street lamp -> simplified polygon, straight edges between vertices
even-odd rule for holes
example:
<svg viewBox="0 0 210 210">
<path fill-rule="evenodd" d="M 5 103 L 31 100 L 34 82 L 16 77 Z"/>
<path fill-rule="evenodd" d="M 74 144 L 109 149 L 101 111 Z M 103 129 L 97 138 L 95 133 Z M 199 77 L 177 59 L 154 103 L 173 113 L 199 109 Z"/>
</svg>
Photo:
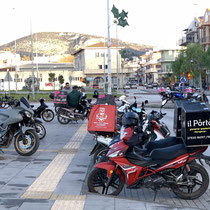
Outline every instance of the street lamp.
<svg viewBox="0 0 210 210">
<path fill-rule="evenodd" d="M 111 59 L 110 44 L 111 44 L 110 37 L 110 24 L 109 9 L 109 0 L 107 0 L 107 31 L 108 33 L 107 40 L 108 56 L 108 94 L 111 94 Z"/>
<path fill-rule="evenodd" d="M 33 43 L 32 28 L 32 21 L 30 16 L 30 28 L 31 42 L 31 59 L 32 63 L 31 61 L 32 65 L 32 98 L 35 99 L 34 90 L 34 72 L 33 59 L 34 61 L 33 52 Z"/>
<path fill-rule="evenodd" d="M 16 37 L 15 37 L 15 43 L 14 43 L 14 53 L 15 53 L 15 85 L 16 85 L 16 93 L 17 93 L 17 60 L 16 59 L 18 58 L 16 57 Z M 15 8 L 12 8 L 14 12 L 15 15 Z M 16 16 L 14 15 L 14 16 Z"/>
<path fill-rule="evenodd" d="M 116 61 L 117 75 L 117 94 L 118 92 L 119 84 L 118 79 L 119 81 L 119 67 L 118 63 L 119 65 L 118 56 L 118 20 L 116 19 L 114 19 L 114 23 L 116 24 Z"/>
</svg>

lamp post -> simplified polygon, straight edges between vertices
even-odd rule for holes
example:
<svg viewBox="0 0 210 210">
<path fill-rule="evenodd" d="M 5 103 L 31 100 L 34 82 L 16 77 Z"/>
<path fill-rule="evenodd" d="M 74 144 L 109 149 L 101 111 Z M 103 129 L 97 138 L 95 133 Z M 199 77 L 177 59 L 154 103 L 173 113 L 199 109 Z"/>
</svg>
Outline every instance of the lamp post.
<svg viewBox="0 0 210 210">
<path fill-rule="evenodd" d="M 108 33 L 107 40 L 108 56 L 108 94 L 111 94 L 111 59 L 110 44 L 111 44 L 110 39 L 110 24 L 109 9 L 109 0 L 107 0 L 107 29 Z"/>
<path fill-rule="evenodd" d="M 33 53 L 33 43 L 32 28 L 32 21 L 30 16 L 30 28 L 31 42 L 31 59 L 32 63 L 31 61 L 32 65 L 32 98 L 35 99 L 34 92 L 34 69 L 33 62 L 34 58 Z"/>
<path fill-rule="evenodd" d="M 15 87 L 16 87 L 16 93 L 17 93 L 17 60 L 16 59 L 18 58 L 16 57 L 16 37 L 15 37 L 15 43 L 14 43 L 14 53 L 15 53 Z M 15 8 L 12 8 L 14 12 L 15 15 Z M 14 16 L 16 16 L 14 15 Z"/>
<path fill-rule="evenodd" d="M 116 63 L 117 77 L 117 94 L 118 92 L 119 84 L 118 79 L 119 81 L 119 68 L 118 53 L 118 20 L 116 19 L 115 18 L 114 22 L 116 25 Z"/>
</svg>

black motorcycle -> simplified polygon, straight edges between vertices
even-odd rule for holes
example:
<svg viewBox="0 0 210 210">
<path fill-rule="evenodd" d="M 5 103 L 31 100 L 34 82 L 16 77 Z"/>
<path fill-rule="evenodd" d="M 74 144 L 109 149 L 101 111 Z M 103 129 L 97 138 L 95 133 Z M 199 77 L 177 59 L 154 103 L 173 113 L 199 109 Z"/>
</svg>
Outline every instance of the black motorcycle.
<svg viewBox="0 0 210 210">
<path fill-rule="evenodd" d="M 67 106 L 66 108 L 62 107 L 58 107 L 57 112 L 57 119 L 59 123 L 64 124 L 68 124 L 68 123 L 73 121 L 77 122 L 79 120 L 89 119 L 90 109 L 91 111 L 92 106 L 91 101 L 93 100 L 89 99 L 83 98 L 80 101 L 80 106 L 82 107 L 82 111 L 80 114 L 76 108 L 69 107 Z"/>
<path fill-rule="evenodd" d="M 11 109 L 4 109 L 0 110 L 0 148 L 7 148 L 10 146 L 13 139 L 14 137 L 14 145 L 15 149 L 20 155 L 27 156 L 34 154 L 37 150 L 39 146 L 39 138 L 36 132 L 32 127 L 34 123 L 33 114 L 34 114 L 27 99 L 23 96 L 18 103 L 17 102 L 16 106 Z"/>
<path fill-rule="evenodd" d="M 47 109 L 48 107 L 49 106 L 45 103 L 45 99 L 44 98 L 40 98 L 40 105 L 37 109 L 33 109 L 34 113 L 34 117 L 37 118 L 42 118 L 44 121 L 49 122 L 53 120 L 54 118 L 54 113 L 51 109 Z M 35 106 L 31 105 L 32 108 Z"/>
</svg>

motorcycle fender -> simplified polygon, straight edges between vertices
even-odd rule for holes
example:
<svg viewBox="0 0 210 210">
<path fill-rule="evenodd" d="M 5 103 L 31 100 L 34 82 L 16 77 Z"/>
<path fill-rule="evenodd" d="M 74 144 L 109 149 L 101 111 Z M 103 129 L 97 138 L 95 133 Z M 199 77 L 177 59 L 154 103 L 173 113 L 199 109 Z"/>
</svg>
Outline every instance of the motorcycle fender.
<svg viewBox="0 0 210 210">
<path fill-rule="evenodd" d="M 94 154 L 101 146 L 101 145 L 97 143 L 97 145 L 96 143 L 89 155 L 90 156 Z"/>
<path fill-rule="evenodd" d="M 116 166 L 113 162 L 107 161 L 109 162 L 103 162 L 97 163 L 94 167 L 103 169 L 107 170 L 107 177 L 110 178 L 116 167 Z M 116 171 L 116 174 L 120 175 L 123 181 L 125 181 L 125 178 L 123 173 L 121 169 L 118 167 Z"/>
<path fill-rule="evenodd" d="M 22 132 L 24 135 L 26 131 L 29 130 L 33 130 L 33 128 L 32 127 L 22 126 Z M 20 128 L 14 135 L 15 138 L 20 132 L 21 134 L 21 132 Z"/>
<path fill-rule="evenodd" d="M 24 133 L 28 130 L 34 130 L 34 128 L 25 126 L 22 126 L 22 132 Z"/>
<path fill-rule="evenodd" d="M 34 118 L 34 122 L 37 123 L 35 122 L 42 123 L 43 123 L 40 119 L 36 118 Z"/>
</svg>

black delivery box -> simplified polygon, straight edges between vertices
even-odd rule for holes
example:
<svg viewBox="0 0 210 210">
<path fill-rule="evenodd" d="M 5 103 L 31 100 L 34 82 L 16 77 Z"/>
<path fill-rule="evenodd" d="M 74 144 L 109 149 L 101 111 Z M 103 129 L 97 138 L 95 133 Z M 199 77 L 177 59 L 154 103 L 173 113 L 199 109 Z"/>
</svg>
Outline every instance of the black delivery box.
<svg viewBox="0 0 210 210">
<path fill-rule="evenodd" d="M 100 104 L 115 105 L 116 107 L 115 97 L 113 95 L 107 94 L 102 98 L 97 98 L 96 104 Z"/>
<path fill-rule="evenodd" d="M 186 145 L 186 146 L 193 147 L 197 147 L 201 146 L 210 145 L 210 111 L 207 105 L 203 103 L 183 103 L 182 105 L 181 118 L 181 126 L 182 124 L 181 131 L 181 136 Z"/>
<path fill-rule="evenodd" d="M 174 122 L 173 127 L 176 137 L 179 137 L 180 139 L 181 135 L 181 114 L 182 104 L 187 103 L 194 103 L 196 102 L 191 102 L 187 100 L 175 100 L 174 105 Z"/>
</svg>

